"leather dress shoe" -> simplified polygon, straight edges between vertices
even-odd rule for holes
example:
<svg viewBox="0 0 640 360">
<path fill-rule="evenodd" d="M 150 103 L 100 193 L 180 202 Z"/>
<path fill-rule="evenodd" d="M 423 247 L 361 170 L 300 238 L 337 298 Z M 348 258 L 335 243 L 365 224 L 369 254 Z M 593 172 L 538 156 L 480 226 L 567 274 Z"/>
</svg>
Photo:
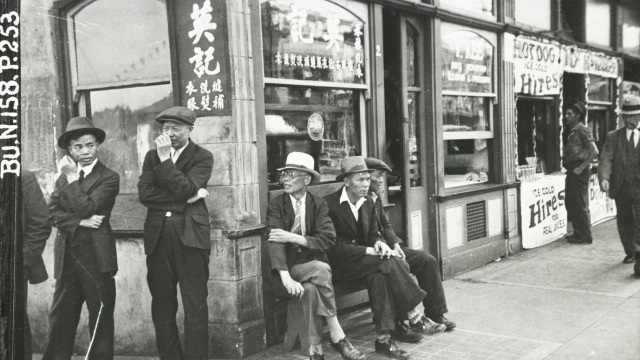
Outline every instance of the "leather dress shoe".
<svg viewBox="0 0 640 360">
<path fill-rule="evenodd" d="M 395 340 L 406 343 L 417 343 L 423 338 L 422 334 L 414 331 L 403 321 L 397 321 L 395 326 L 395 330 L 389 332 Z"/>
<path fill-rule="evenodd" d="M 588 244 L 592 244 L 593 242 L 593 240 L 588 240 L 576 237 L 573 238 L 568 240 L 568 243 L 573 244 L 581 244 L 579 245 Z"/>
<path fill-rule="evenodd" d="M 411 329 L 415 332 L 419 332 L 426 335 L 430 335 L 442 332 L 446 330 L 446 326 L 443 324 L 437 323 L 423 315 L 419 322 L 415 324 L 411 324 Z"/>
<path fill-rule="evenodd" d="M 445 325 L 446 329 L 445 328 L 446 331 L 451 330 L 457 326 L 458 325 L 454 322 L 448 319 L 443 315 L 439 315 L 432 318 L 434 322 L 440 324 Z"/>
<path fill-rule="evenodd" d="M 633 256 L 625 256 L 622 263 L 626 264 L 630 264 L 635 262 L 635 257 Z"/>
<path fill-rule="evenodd" d="M 383 355 L 389 358 L 394 359 L 410 359 L 410 354 L 404 351 L 399 349 L 396 344 L 392 339 L 388 339 L 384 342 L 381 342 L 378 340 L 375 341 L 375 352 Z"/>
<path fill-rule="evenodd" d="M 337 351 L 339 352 L 343 359 L 350 360 L 362 360 L 366 358 L 365 355 L 355 348 L 346 337 L 345 337 L 336 343 L 331 342 L 331 346 Z"/>
</svg>

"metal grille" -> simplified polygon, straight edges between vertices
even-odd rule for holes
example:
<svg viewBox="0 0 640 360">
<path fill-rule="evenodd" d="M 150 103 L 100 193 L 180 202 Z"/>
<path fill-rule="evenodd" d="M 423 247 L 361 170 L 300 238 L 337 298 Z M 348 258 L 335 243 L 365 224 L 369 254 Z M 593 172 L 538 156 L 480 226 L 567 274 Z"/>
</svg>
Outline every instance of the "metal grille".
<svg viewBox="0 0 640 360">
<path fill-rule="evenodd" d="M 479 239 L 486 237 L 486 207 L 484 201 L 478 201 L 480 202 L 471 203 L 467 204 L 466 208 L 467 226 L 467 240 L 471 241 Z"/>
</svg>

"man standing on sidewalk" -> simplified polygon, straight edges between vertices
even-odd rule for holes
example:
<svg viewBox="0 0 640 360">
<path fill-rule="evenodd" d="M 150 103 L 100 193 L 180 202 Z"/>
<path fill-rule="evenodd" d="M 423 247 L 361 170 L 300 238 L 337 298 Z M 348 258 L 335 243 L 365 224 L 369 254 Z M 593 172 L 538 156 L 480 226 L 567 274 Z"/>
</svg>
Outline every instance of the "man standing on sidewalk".
<svg viewBox="0 0 640 360">
<path fill-rule="evenodd" d="M 567 171 L 565 182 L 566 198 L 566 207 L 568 219 L 572 224 L 574 231 L 573 236 L 568 238 L 568 242 L 574 244 L 592 244 L 591 223 L 588 201 L 588 185 L 591 174 L 590 169 L 591 162 L 596 159 L 599 153 L 590 130 L 582 122 L 586 113 L 586 108 L 583 102 L 577 101 L 571 105 L 565 111 L 564 125 L 569 132 L 565 146 L 563 164 Z"/>
<path fill-rule="evenodd" d="M 156 117 L 156 121 L 162 124 L 162 134 L 155 139 L 156 149 L 147 151 L 138 185 L 140 202 L 148 208 L 144 229 L 144 243 L 148 273 L 147 280 L 152 298 L 152 319 L 154 324 L 159 357 L 163 360 L 208 359 L 208 294 L 207 283 L 209 275 L 210 238 L 209 215 L 204 199 L 208 195 L 206 187 L 212 172 L 213 155 L 189 139 L 196 117 L 194 112 L 184 107 L 174 107 L 162 112 Z M 176 315 L 178 308 L 177 291 L 179 283 L 185 317 L 184 328 L 184 353 L 181 346 L 176 321 Z"/>
<path fill-rule="evenodd" d="M 438 262 L 433 256 L 423 251 L 402 247 L 403 242 L 395 233 L 391 224 L 387 218 L 382 205 L 382 201 L 379 195 L 383 185 L 385 172 L 390 172 L 391 168 L 381 160 L 369 157 L 365 159 L 367 167 L 374 170 L 371 174 L 371 183 L 369 194 L 374 201 L 380 222 L 380 230 L 390 248 L 396 251 L 400 257 L 406 260 L 410 267 L 410 272 L 416 276 L 419 287 L 428 294 L 423 301 L 426 317 L 441 325 L 433 328 L 436 332 L 444 327 L 448 330 L 455 328 L 456 324 L 443 315 L 448 312 Z M 406 325 L 404 321 L 396 321 L 396 331 L 406 331 Z"/>
<path fill-rule="evenodd" d="M 640 98 L 626 95 L 621 110 L 621 114 L 626 127 L 612 131 L 607 134 L 599 164 L 598 172 L 601 190 L 608 193 L 611 198 L 615 199 L 617 214 L 617 225 L 620 238 L 626 255 L 622 263 L 631 263 L 635 261 L 634 270 L 635 274 L 640 276 L 640 147 L 638 143 L 640 132 L 638 128 L 640 121 Z"/>
</svg>

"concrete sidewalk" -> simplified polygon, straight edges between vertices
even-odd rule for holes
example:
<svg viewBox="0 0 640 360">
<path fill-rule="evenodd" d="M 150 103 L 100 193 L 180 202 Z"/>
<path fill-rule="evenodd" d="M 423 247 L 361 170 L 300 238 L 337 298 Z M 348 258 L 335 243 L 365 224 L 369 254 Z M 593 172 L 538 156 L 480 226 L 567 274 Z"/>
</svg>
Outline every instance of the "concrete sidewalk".
<svg viewBox="0 0 640 360">
<path fill-rule="evenodd" d="M 633 265 L 621 263 L 624 256 L 614 220 L 593 227 L 595 241 L 593 245 L 572 245 L 561 239 L 542 247 L 517 254 L 444 282 L 450 312 L 447 316 L 458 323 L 458 327 L 453 331 L 426 337 L 418 344 L 398 344 L 401 348 L 410 352 L 413 359 L 463 359 L 467 360 L 484 359 L 545 359 L 562 360 L 587 359 L 640 360 L 640 279 L 633 276 Z M 375 334 L 370 316 L 360 321 L 346 321 L 345 330 L 355 346 L 365 353 L 368 359 L 381 359 L 374 351 Z M 309 359 L 298 352 L 284 352 L 279 344 L 253 356 L 251 360 Z M 340 359 L 327 343 L 324 347 L 327 360 Z M 118 357 L 119 360 L 143 359 L 131 357 Z"/>
</svg>

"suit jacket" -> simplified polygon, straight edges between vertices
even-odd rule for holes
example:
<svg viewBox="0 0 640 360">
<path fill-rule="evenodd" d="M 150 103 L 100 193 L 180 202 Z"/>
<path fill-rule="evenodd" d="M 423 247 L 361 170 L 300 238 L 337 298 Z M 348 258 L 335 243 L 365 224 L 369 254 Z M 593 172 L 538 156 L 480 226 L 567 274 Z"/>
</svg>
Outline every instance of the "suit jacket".
<svg viewBox="0 0 640 360">
<path fill-rule="evenodd" d="M 627 164 L 630 159 L 626 159 L 626 148 L 627 143 L 626 132 L 626 127 L 611 131 L 607 134 L 604 146 L 599 160 L 598 171 L 599 181 L 608 180 L 610 184 L 609 196 L 614 199 L 619 193 L 625 177 L 625 172 L 627 168 Z M 640 167 L 640 164 L 635 165 Z"/>
<path fill-rule="evenodd" d="M 396 234 L 391 224 L 386 216 L 383 206 L 381 198 L 378 196 L 374 202 L 376 207 L 376 210 L 378 215 L 380 232 L 384 235 L 383 236 L 389 247 L 393 248 L 396 243 L 402 244 L 403 242 Z"/>
<path fill-rule="evenodd" d="M 48 208 L 34 173 L 27 170 L 22 170 L 22 217 L 23 239 L 23 262 L 28 281 L 32 284 L 42 283 L 49 278 L 43 261 L 42 255 L 48 238 L 51 232 L 51 227 L 47 220 L 48 214 Z"/>
<path fill-rule="evenodd" d="M 336 232 L 336 246 L 328 253 L 334 273 L 334 277 L 345 280 L 351 280 L 360 279 L 378 270 L 383 261 L 377 256 L 366 255 L 366 247 L 373 247 L 378 240 L 387 243 L 379 231 L 379 222 L 377 212 L 372 198 L 367 195 L 365 202 L 358 211 L 359 220 L 356 222 L 350 207 L 347 202 L 339 203 L 343 187 L 336 192 L 325 197 L 329 210 L 329 215 L 334 225 Z M 357 226 L 360 226 L 360 236 L 358 236 Z"/>
<path fill-rule="evenodd" d="M 203 198 L 191 204 L 187 204 L 187 200 L 197 193 L 198 189 L 205 188 L 211 176 L 213 165 L 213 155 L 207 150 L 197 145 L 191 139 L 174 164 L 170 158 L 161 163 L 156 149 L 149 150 L 145 156 L 142 173 L 138 182 L 139 198 L 141 203 L 149 208 L 144 225 L 144 236 L 145 254 L 149 255 L 153 253 L 157 244 L 167 211 L 184 215 L 184 230 L 180 240 L 186 246 L 204 249 L 211 249 L 209 219 L 209 213 Z"/>
<path fill-rule="evenodd" d="M 275 273 L 279 270 L 289 270 L 294 266 L 316 260 L 329 263 L 326 253 L 335 245 L 335 230 L 328 213 L 328 208 L 325 200 L 307 192 L 305 200 L 305 222 L 306 237 L 309 247 L 300 247 L 291 243 L 268 243 L 268 248 L 272 271 Z M 267 232 L 273 229 L 291 230 L 295 219 L 295 211 L 289 194 L 283 193 L 273 198 L 269 204 L 266 222 Z"/>
<path fill-rule="evenodd" d="M 68 241 L 74 237 L 88 239 L 92 243 L 96 258 L 98 268 L 100 272 L 113 272 L 118 271 L 115 241 L 110 224 L 110 215 L 119 191 L 119 175 L 98 161 L 91 172 L 80 185 L 78 181 L 68 183 L 66 176 L 62 175 L 57 179 L 54 192 L 51 197 L 49 219 L 53 226 L 57 227 L 58 231 L 54 247 L 54 278 L 60 279 L 63 267 L 65 250 Z M 80 221 L 97 214 L 104 216 L 101 226 L 95 230 L 79 226 Z"/>
</svg>

